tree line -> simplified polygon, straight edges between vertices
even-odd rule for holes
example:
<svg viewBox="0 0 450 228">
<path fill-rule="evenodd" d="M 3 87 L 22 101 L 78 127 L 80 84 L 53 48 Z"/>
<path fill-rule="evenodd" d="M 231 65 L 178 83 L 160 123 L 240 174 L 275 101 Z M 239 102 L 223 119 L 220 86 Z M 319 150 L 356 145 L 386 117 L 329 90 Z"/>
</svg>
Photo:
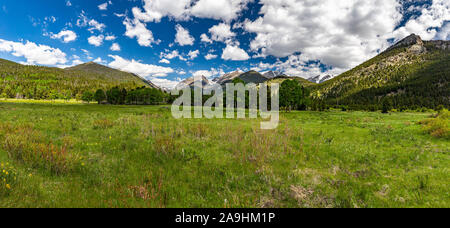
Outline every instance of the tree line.
<svg viewBox="0 0 450 228">
<path fill-rule="evenodd" d="M 82 95 L 81 99 L 85 102 L 89 103 L 95 101 L 99 104 L 124 105 L 156 105 L 167 104 L 170 100 L 170 95 L 159 89 L 145 87 L 141 87 L 128 91 L 124 88 L 114 87 L 106 91 L 99 89 L 95 92 L 89 91 L 85 91 Z"/>
</svg>

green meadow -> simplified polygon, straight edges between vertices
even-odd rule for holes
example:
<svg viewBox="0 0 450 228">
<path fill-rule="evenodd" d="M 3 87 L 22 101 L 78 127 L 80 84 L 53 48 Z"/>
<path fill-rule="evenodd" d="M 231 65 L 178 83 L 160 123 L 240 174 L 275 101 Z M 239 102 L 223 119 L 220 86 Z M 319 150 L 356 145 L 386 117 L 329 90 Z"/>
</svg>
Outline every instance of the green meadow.
<svg viewBox="0 0 450 228">
<path fill-rule="evenodd" d="M 325 112 L 294 112 L 281 114 L 279 127 L 275 130 L 260 130 L 261 119 L 173 119 L 168 106 L 107 106 L 80 104 L 46 103 L 23 103 L 1 102 L 0 107 L 0 207 L 154 207 L 158 208 L 199 207 L 227 208 L 318 207 L 370 208 L 387 207 L 450 207 L 450 139 L 443 137 L 435 137 L 426 132 L 420 122 L 430 117 L 433 113 L 397 113 L 383 114 L 375 112 L 342 112 L 337 110 Z"/>
</svg>

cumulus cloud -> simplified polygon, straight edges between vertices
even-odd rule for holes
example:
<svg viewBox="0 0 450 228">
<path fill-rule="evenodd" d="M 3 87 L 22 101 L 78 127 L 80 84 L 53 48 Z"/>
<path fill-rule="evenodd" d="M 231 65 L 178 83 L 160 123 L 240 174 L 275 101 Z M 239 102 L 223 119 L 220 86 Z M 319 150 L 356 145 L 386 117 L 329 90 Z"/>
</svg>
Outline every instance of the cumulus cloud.
<svg viewBox="0 0 450 228">
<path fill-rule="evenodd" d="M 153 83 L 162 88 L 165 88 L 170 90 L 176 87 L 181 81 L 180 79 L 175 80 L 171 80 L 164 78 L 159 78 L 149 77 L 151 78 L 146 78 L 148 79 Z"/>
<path fill-rule="evenodd" d="M 276 1 L 268 0 L 261 0 L 262 5 L 261 12 L 262 16 L 253 21 L 244 21 L 244 28 L 249 32 L 256 34 L 256 38 L 251 43 L 251 50 L 259 52 L 260 57 L 270 55 L 277 57 L 286 57 L 296 53 L 302 53 L 305 59 L 318 60 L 327 65 L 342 68 L 350 68 L 377 54 L 379 50 L 388 47 L 387 37 L 395 28 L 402 18 L 398 10 L 400 4 L 395 0 L 381 0 L 371 1 L 359 0 L 337 1 L 333 0 L 299 1 L 280 0 Z"/>
<path fill-rule="evenodd" d="M 183 61 L 186 61 L 186 58 L 182 57 L 184 56 L 180 54 L 178 50 L 174 50 L 171 52 L 162 52 L 160 55 L 161 58 L 165 58 L 171 60 L 175 58 L 177 58 Z"/>
<path fill-rule="evenodd" d="M 111 47 L 110 48 L 111 51 L 120 51 L 121 49 L 120 45 L 117 43 L 113 43 Z"/>
<path fill-rule="evenodd" d="M 224 50 L 223 49 L 222 59 L 227 60 L 241 61 L 250 59 L 249 55 L 242 49 L 237 46 L 229 45 L 228 44 Z"/>
<path fill-rule="evenodd" d="M 194 50 L 196 51 L 190 51 L 188 54 L 190 60 L 192 60 L 196 58 L 197 58 L 200 53 L 199 50 Z"/>
<path fill-rule="evenodd" d="M 231 27 L 229 24 L 221 23 L 219 24 L 214 26 L 209 29 L 209 33 L 211 34 L 211 39 L 215 41 L 222 42 L 226 42 L 226 41 L 231 39 L 237 35 L 235 33 L 231 31 Z"/>
<path fill-rule="evenodd" d="M 92 33 L 96 30 L 100 32 L 103 32 L 106 27 L 106 25 L 97 21 L 94 19 L 89 19 L 84 11 L 82 11 L 77 20 L 76 25 L 81 28 L 89 26 L 88 31 L 90 31 Z"/>
<path fill-rule="evenodd" d="M 116 39 L 117 37 L 113 35 L 107 35 L 105 38 L 105 40 L 110 41 L 112 41 Z"/>
<path fill-rule="evenodd" d="M 154 43 L 158 43 L 155 40 L 151 31 L 147 29 L 145 24 L 138 20 L 137 19 L 133 20 L 126 18 L 123 22 L 123 23 L 126 27 L 126 31 L 125 35 L 130 38 L 135 38 L 136 36 L 139 45 L 142 46 L 149 47 Z"/>
<path fill-rule="evenodd" d="M 207 43 L 211 43 L 210 44 L 214 42 L 209 38 L 207 34 L 201 34 L 200 39 L 201 37 L 201 42 Z"/>
<path fill-rule="evenodd" d="M 103 32 L 106 27 L 106 25 L 97 21 L 93 19 L 91 19 L 88 23 L 90 27 L 88 30 L 91 32 L 94 32 L 92 31 L 96 30 L 100 32 Z"/>
<path fill-rule="evenodd" d="M 162 59 L 158 62 L 161 63 L 170 64 L 170 61 L 166 59 Z"/>
<path fill-rule="evenodd" d="M 187 19 L 188 17 L 188 10 L 191 4 L 191 0 L 143 0 L 144 3 L 143 10 L 137 7 L 133 8 L 132 11 L 135 19 L 145 22 L 160 22 L 162 18 L 167 16 L 178 20 Z"/>
<path fill-rule="evenodd" d="M 63 30 L 57 34 L 52 34 L 51 37 L 53 39 L 59 39 L 63 41 L 61 42 L 68 43 L 74 41 L 77 39 L 77 34 L 75 32 L 68 30 Z"/>
<path fill-rule="evenodd" d="M 9 41 L 0 39 L 0 51 L 10 53 L 14 56 L 19 57 L 24 57 L 26 60 L 26 64 L 35 65 L 35 64 L 44 65 L 55 65 L 62 64 L 60 65 L 66 64 L 67 60 L 66 58 L 66 54 L 59 49 L 50 47 L 46 45 L 42 45 L 38 44 L 28 41 L 25 43 Z"/>
<path fill-rule="evenodd" d="M 240 12 L 245 8 L 248 3 L 253 0 L 199 0 L 190 10 L 190 14 L 197 17 L 202 18 L 207 18 L 226 21 L 229 22 L 237 18 Z"/>
<path fill-rule="evenodd" d="M 136 74 L 142 77 L 163 77 L 168 75 L 169 74 L 174 72 L 173 68 L 159 66 L 155 65 L 147 64 L 142 63 L 133 59 L 132 60 L 128 60 L 116 55 L 109 55 L 110 58 L 115 59 L 107 65 L 110 67 L 124 71 Z"/>
<path fill-rule="evenodd" d="M 192 75 L 194 77 L 199 77 L 203 76 L 207 78 L 210 78 L 216 76 L 223 75 L 224 73 L 225 72 L 221 69 L 210 68 L 212 69 L 208 70 L 201 70 L 193 72 Z"/>
<path fill-rule="evenodd" d="M 218 56 L 210 53 L 206 55 L 205 58 L 207 60 L 209 60 L 216 59 Z"/>
<path fill-rule="evenodd" d="M 177 26 L 176 24 L 176 34 L 175 43 L 178 43 L 180 46 L 193 45 L 195 40 L 189 33 L 189 31 L 178 24 Z"/>
<path fill-rule="evenodd" d="M 160 22 L 162 18 L 167 16 L 176 20 L 186 20 L 193 16 L 201 18 L 207 18 L 226 21 L 228 22 L 238 17 L 240 12 L 245 8 L 247 4 L 254 0 L 175 0 L 143 0 L 144 4 L 143 9 L 136 7 L 132 9 L 134 17 L 139 20 L 145 22 Z"/>
<path fill-rule="evenodd" d="M 101 11 L 107 10 L 108 7 L 108 3 L 105 3 L 98 5 L 99 10 L 103 10 Z"/>
<path fill-rule="evenodd" d="M 450 38 L 450 22 L 447 22 L 445 26 L 442 27 L 438 33 L 435 38 L 438 40 L 449 40 Z"/>
<path fill-rule="evenodd" d="M 419 35 L 425 40 L 438 39 L 442 39 L 444 33 L 449 31 L 448 23 L 450 20 L 450 1 L 446 0 L 433 0 L 431 6 L 422 8 L 420 16 L 416 18 L 410 20 L 402 27 L 394 31 L 394 38 L 398 40 L 405 37 L 412 33 Z M 437 28 L 441 28 L 440 32 Z"/>
<path fill-rule="evenodd" d="M 102 45 L 103 44 L 104 36 L 102 35 L 98 35 L 100 36 L 92 36 L 88 38 L 88 40 L 89 44 L 90 44 L 97 47 Z"/>
</svg>

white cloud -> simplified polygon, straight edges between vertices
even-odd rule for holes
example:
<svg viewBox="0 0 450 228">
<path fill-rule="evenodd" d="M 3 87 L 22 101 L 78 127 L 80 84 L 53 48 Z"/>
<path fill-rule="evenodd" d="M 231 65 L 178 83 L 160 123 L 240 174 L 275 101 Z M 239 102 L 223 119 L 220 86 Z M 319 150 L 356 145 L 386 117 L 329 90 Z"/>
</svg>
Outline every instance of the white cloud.
<svg viewBox="0 0 450 228">
<path fill-rule="evenodd" d="M 66 64 L 67 60 L 66 58 L 66 54 L 59 49 L 50 47 L 46 45 L 42 45 L 38 44 L 28 41 L 25 43 L 9 41 L 0 39 L 0 51 L 10 53 L 14 56 L 19 57 L 24 57 L 26 60 L 26 64 L 32 65 L 36 64 L 43 65 L 51 65 Z"/>
<path fill-rule="evenodd" d="M 170 61 L 166 59 L 162 59 L 158 62 L 161 63 L 170 64 Z"/>
<path fill-rule="evenodd" d="M 319 75 L 331 75 L 335 76 L 345 71 L 345 69 L 339 68 L 335 68 L 322 72 L 322 69 L 319 64 L 315 63 L 313 64 L 307 63 L 307 59 L 305 59 L 303 55 L 297 54 L 299 55 L 295 54 L 288 57 L 286 61 L 281 61 L 279 60 L 274 63 L 260 63 L 253 67 L 252 66 L 252 70 L 261 72 L 271 70 L 275 70 L 283 73 L 290 76 L 296 76 L 304 78 L 308 78 Z"/>
<path fill-rule="evenodd" d="M 100 64 L 106 64 L 106 61 L 99 57 L 92 62 L 94 62 Z"/>
<path fill-rule="evenodd" d="M 349 68 L 361 63 L 377 54 L 379 50 L 388 47 L 387 38 L 401 20 L 402 16 L 397 10 L 400 5 L 396 0 L 379 0 L 375 1 L 357 0 L 340 1 L 330 0 L 302 1 L 276 0 L 260 0 L 263 5 L 260 12 L 262 16 L 253 21 L 244 21 L 244 27 L 248 32 L 255 33 L 256 37 L 251 43 L 251 50 L 259 52 L 260 56 L 272 55 L 276 57 L 284 57 L 301 52 L 306 60 L 318 60 L 327 65 L 339 68 Z"/>
<path fill-rule="evenodd" d="M 192 75 L 194 77 L 199 77 L 203 76 L 207 78 L 210 78 L 216 76 L 223 75 L 224 73 L 225 72 L 221 69 L 210 68 L 212 69 L 208 70 L 201 70 L 193 72 Z"/>
<path fill-rule="evenodd" d="M 138 20 L 132 20 L 126 17 L 123 23 L 126 27 L 126 31 L 125 35 L 130 38 L 132 38 L 136 37 L 139 45 L 142 46 L 149 47 L 154 43 L 158 43 L 155 40 L 151 31 L 147 29 L 145 24 Z"/>
<path fill-rule="evenodd" d="M 226 21 L 228 22 L 237 18 L 240 12 L 245 8 L 247 4 L 254 0 L 175 0 L 143 0 L 144 4 L 143 9 L 136 7 L 132 9 L 134 17 L 139 20 L 145 22 L 160 22 L 163 17 L 168 17 L 179 21 L 182 20 L 186 20 L 193 16 L 201 18 L 207 18 Z"/>
<path fill-rule="evenodd" d="M 188 9 L 191 4 L 191 0 L 143 0 L 144 4 L 144 10 L 139 9 L 141 8 L 136 7 L 132 9 L 133 14 L 136 19 L 145 22 L 160 22 L 162 18 L 167 16 L 173 18 L 177 20 L 188 19 Z"/>
<path fill-rule="evenodd" d="M 229 45 L 228 44 L 224 50 L 223 49 L 222 59 L 227 60 L 241 61 L 250 59 L 249 55 L 242 49 L 237 46 Z"/>
<path fill-rule="evenodd" d="M 201 18 L 207 18 L 226 21 L 229 22 L 234 19 L 238 17 L 240 12 L 245 8 L 248 3 L 253 0 L 199 0 L 192 8 L 190 11 L 191 15 Z"/>
<path fill-rule="evenodd" d="M 229 24 L 221 23 L 219 24 L 214 26 L 209 29 L 209 33 L 211 33 L 211 39 L 215 41 L 224 42 L 231 39 L 236 35 L 235 33 L 231 31 L 231 27 Z"/>
<path fill-rule="evenodd" d="M 72 7 L 72 4 L 70 0 L 67 0 L 66 2 L 66 6 L 70 7 L 71 5 Z"/>
<path fill-rule="evenodd" d="M 51 38 L 54 39 L 62 39 L 62 42 L 67 43 L 74 41 L 77 39 L 77 34 L 75 32 L 68 30 L 63 30 L 57 34 L 55 34 L 51 35 Z"/>
<path fill-rule="evenodd" d="M 111 51 L 120 51 L 121 49 L 120 45 L 117 43 L 113 43 L 111 47 L 110 48 Z"/>
<path fill-rule="evenodd" d="M 90 31 L 92 33 L 96 30 L 100 32 L 103 32 L 106 27 L 106 25 L 97 21 L 94 19 L 89 19 L 84 11 L 82 11 L 77 20 L 76 25 L 81 28 L 89 26 L 88 31 Z"/>
<path fill-rule="evenodd" d="M 186 61 L 186 58 L 182 57 L 184 56 L 182 55 L 176 50 L 175 50 L 171 52 L 161 53 L 160 56 L 161 58 L 165 58 L 170 60 L 176 58 L 178 58 L 183 61 Z"/>
<path fill-rule="evenodd" d="M 165 78 L 161 78 L 149 77 L 151 78 L 146 78 L 156 85 L 162 88 L 165 88 L 170 90 L 176 87 L 181 81 L 182 80 L 169 80 Z"/>
<path fill-rule="evenodd" d="M 110 67 L 124 71 L 134 73 L 142 77 L 162 77 L 174 72 L 173 68 L 158 66 L 156 65 L 146 64 L 139 62 L 133 59 L 130 61 L 116 55 L 108 55 L 115 60 L 109 63 L 109 67 Z"/>
<path fill-rule="evenodd" d="M 105 38 L 105 40 L 110 41 L 112 41 L 116 39 L 117 37 L 113 35 L 107 35 Z"/>
<path fill-rule="evenodd" d="M 91 19 L 88 23 L 90 27 L 88 30 L 91 32 L 94 32 L 92 31 L 96 30 L 100 32 L 104 32 L 103 31 L 106 27 L 106 25 L 102 23 L 100 23 L 97 21 L 93 19 Z"/>
<path fill-rule="evenodd" d="M 436 36 L 435 38 L 438 40 L 450 40 L 450 22 L 447 22 L 445 26 L 443 26 Z"/>
<path fill-rule="evenodd" d="M 102 35 L 98 35 L 100 36 L 92 36 L 88 38 L 88 40 L 89 44 L 93 45 L 97 47 L 102 45 L 103 44 L 104 36 Z"/>
<path fill-rule="evenodd" d="M 177 33 L 176 34 L 175 43 L 178 43 L 180 46 L 193 45 L 195 40 L 189 33 L 189 31 L 178 24 L 177 26 L 176 24 L 176 29 Z"/>
<path fill-rule="evenodd" d="M 213 41 L 209 38 L 207 34 L 202 34 L 200 37 L 202 42 L 207 43 L 213 43 Z"/>
<path fill-rule="evenodd" d="M 210 60 L 215 59 L 219 56 L 212 54 L 207 54 L 205 57 L 206 60 Z"/>
<path fill-rule="evenodd" d="M 99 10 L 103 10 L 101 11 L 107 10 L 108 6 L 108 3 L 107 2 L 99 5 L 98 6 Z"/>
<path fill-rule="evenodd" d="M 196 58 L 197 58 L 200 53 L 199 50 L 194 50 L 196 51 L 190 51 L 188 54 L 190 60 L 192 60 Z"/>
<path fill-rule="evenodd" d="M 76 59 L 72 61 L 72 64 L 73 66 L 83 64 L 84 62 L 78 59 Z"/>
<path fill-rule="evenodd" d="M 446 0 L 433 0 L 433 3 L 429 7 L 421 9 L 421 15 L 418 17 L 410 20 L 402 27 L 398 29 L 394 32 L 394 37 L 397 40 L 401 39 L 413 33 L 420 35 L 423 39 L 427 40 L 436 39 L 441 39 L 443 35 L 442 31 L 448 31 L 448 26 L 446 24 L 450 19 L 450 1 Z M 442 28 L 440 32 L 435 28 Z"/>
</svg>

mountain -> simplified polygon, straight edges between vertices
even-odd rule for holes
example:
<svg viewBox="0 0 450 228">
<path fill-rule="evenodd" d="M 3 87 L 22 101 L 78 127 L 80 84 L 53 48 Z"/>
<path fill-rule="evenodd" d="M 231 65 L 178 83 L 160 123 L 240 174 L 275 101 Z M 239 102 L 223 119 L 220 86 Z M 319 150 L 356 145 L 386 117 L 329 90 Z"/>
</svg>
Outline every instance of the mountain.
<svg viewBox="0 0 450 228">
<path fill-rule="evenodd" d="M 98 89 L 102 89 L 106 90 L 116 86 L 122 87 L 128 90 L 134 89 L 138 87 L 153 87 L 151 83 L 133 74 L 116 70 L 94 63 L 89 63 L 65 69 L 50 67 L 24 65 L 1 59 L 0 60 L 0 89 L 0 97 L 5 98 L 53 99 L 65 99 L 80 98 L 82 93 L 86 91 L 94 91 Z"/>
<path fill-rule="evenodd" d="M 330 104 L 334 104 L 354 106 L 380 106 L 382 102 L 386 100 L 391 103 L 397 108 L 414 107 L 426 107 L 433 108 L 439 105 L 443 105 L 450 106 L 450 41 L 423 41 L 419 36 L 412 34 L 373 58 L 362 64 L 330 80 L 315 86 L 313 96 L 325 99 Z"/>
<path fill-rule="evenodd" d="M 305 79 L 300 77 L 290 77 L 285 75 L 281 75 L 274 78 L 268 80 L 267 82 L 270 86 L 271 83 L 277 83 L 281 85 L 284 81 L 289 80 L 294 80 L 300 83 L 302 86 L 307 87 L 311 87 L 315 85 L 317 85 L 316 84 Z"/>
<path fill-rule="evenodd" d="M 263 72 L 263 76 L 269 79 L 272 79 L 277 77 L 283 75 L 283 73 L 276 71 L 269 71 L 264 73 Z"/>
<path fill-rule="evenodd" d="M 122 71 L 110 68 L 103 65 L 98 64 L 94 62 L 90 62 L 82 64 L 72 67 L 66 68 L 65 71 L 76 72 L 83 72 L 91 74 L 102 75 L 108 80 L 113 80 L 117 82 L 126 82 L 133 81 L 139 84 L 143 84 L 150 87 L 159 89 L 159 87 L 147 80 L 140 77 L 135 74 Z"/>
<path fill-rule="evenodd" d="M 317 75 L 319 76 L 315 76 L 308 79 L 307 80 L 314 83 L 319 84 L 329 80 L 333 78 L 334 77 L 330 75 L 326 75 L 322 77 L 321 75 Z"/>
<path fill-rule="evenodd" d="M 175 88 L 176 90 L 180 90 L 186 88 L 186 87 L 195 88 L 195 80 L 201 80 L 201 87 L 203 88 L 209 85 L 210 85 L 210 83 L 208 79 L 206 77 L 202 76 L 200 77 L 192 77 L 184 80 L 178 84 Z"/>
<path fill-rule="evenodd" d="M 243 74 L 245 72 L 239 71 L 234 71 L 236 72 L 227 73 L 229 74 L 224 74 L 223 76 L 213 79 L 213 82 L 218 83 L 216 84 L 224 85 L 224 84 L 232 82 L 233 80 Z"/>
<path fill-rule="evenodd" d="M 239 78 L 243 80 L 246 83 L 253 83 L 257 84 L 266 82 L 269 79 L 267 78 L 261 74 L 255 71 L 250 71 L 240 75 Z"/>
</svg>

